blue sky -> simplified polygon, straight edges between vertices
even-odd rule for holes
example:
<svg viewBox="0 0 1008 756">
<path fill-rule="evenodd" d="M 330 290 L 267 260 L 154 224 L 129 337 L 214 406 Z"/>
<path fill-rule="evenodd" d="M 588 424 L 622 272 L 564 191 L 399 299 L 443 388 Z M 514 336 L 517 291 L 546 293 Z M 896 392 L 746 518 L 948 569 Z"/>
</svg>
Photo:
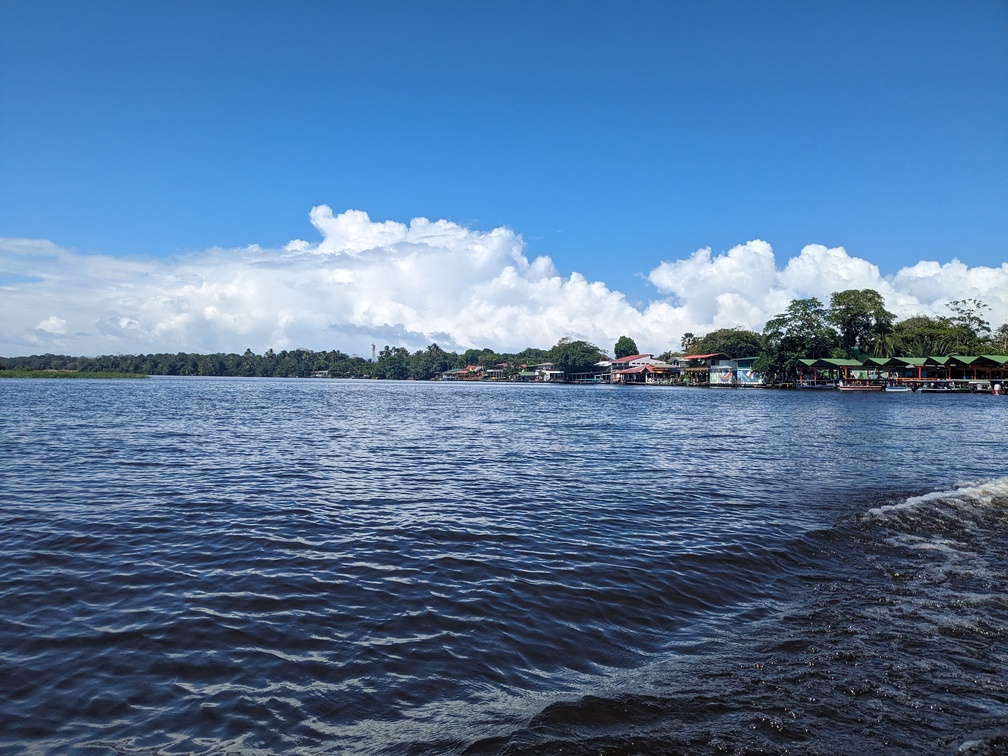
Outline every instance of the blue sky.
<svg viewBox="0 0 1008 756">
<path fill-rule="evenodd" d="M 365 211 L 375 222 L 444 219 L 477 233 L 505 227 L 521 237 L 526 258 L 549 257 L 562 278 L 575 273 L 620 292 L 639 310 L 670 293 L 655 289 L 652 271 L 709 247 L 715 256 L 756 239 L 771 244 L 780 268 L 809 244 L 841 249 L 890 277 L 922 260 L 999 268 L 1008 256 L 1008 2 L 940 2 L 595 3 L 589 2 L 69 2 L 0 0 L 0 237 L 44 241 L 78 254 L 163 262 L 214 248 L 282 248 L 293 239 L 320 242 L 308 218 L 314 206 Z"/>
</svg>

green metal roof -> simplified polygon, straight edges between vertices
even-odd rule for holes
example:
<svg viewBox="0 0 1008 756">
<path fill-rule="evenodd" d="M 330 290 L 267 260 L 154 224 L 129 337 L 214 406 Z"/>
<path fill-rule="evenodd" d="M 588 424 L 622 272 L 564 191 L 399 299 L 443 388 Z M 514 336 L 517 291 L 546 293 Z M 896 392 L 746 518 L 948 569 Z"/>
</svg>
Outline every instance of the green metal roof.
<svg viewBox="0 0 1008 756">
<path fill-rule="evenodd" d="M 1008 366 L 1008 355 L 939 355 L 924 357 L 911 357 L 895 356 L 888 358 L 868 357 L 863 361 L 849 359 L 821 358 L 815 359 L 803 358 L 797 361 L 804 366 L 810 368 L 875 367 L 892 367 L 900 365 L 917 367 L 921 366 L 946 366 L 950 365 L 965 366 Z"/>
<path fill-rule="evenodd" d="M 865 366 L 886 367 L 894 366 L 901 363 L 896 362 L 898 358 L 892 357 L 866 357 L 864 364 Z"/>
<path fill-rule="evenodd" d="M 946 355 L 942 356 L 930 356 L 926 358 L 925 364 L 934 365 L 947 366 L 951 364 L 962 365 L 970 365 L 979 358 L 975 356 L 957 355 Z"/>
<path fill-rule="evenodd" d="M 949 363 L 964 366 L 971 366 L 984 358 L 977 356 L 966 356 L 952 355 L 947 358 Z"/>
<path fill-rule="evenodd" d="M 865 366 L 861 361 L 852 359 L 824 358 L 816 361 L 818 363 L 814 366 L 821 367 L 834 367 L 836 368 L 851 367 L 861 368 Z"/>
</svg>

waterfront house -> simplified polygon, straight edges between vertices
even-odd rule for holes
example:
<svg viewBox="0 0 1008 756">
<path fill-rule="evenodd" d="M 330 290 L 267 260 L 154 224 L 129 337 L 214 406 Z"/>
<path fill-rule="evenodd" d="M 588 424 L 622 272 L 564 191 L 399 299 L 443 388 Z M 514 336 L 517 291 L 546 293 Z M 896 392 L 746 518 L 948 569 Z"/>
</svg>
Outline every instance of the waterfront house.
<svg viewBox="0 0 1008 756">
<path fill-rule="evenodd" d="M 730 357 L 722 353 L 684 355 L 680 360 L 680 368 L 683 382 L 689 385 L 714 385 L 711 380 L 712 371 L 716 372 L 719 378 L 723 371 L 722 360 L 730 362 Z"/>
<path fill-rule="evenodd" d="M 447 381 L 478 381 L 483 379 L 484 375 L 484 367 L 477 365 L 471 365 L 464 368 L 442 372 L 441 379 Z"/>
<path fill-rule="evenodd" d="M 636 354 L 618 358 L 608 361 L 611 371 L 624 370 L 645 365 L 655 365 L 662 364 L 660 360 L 655 359 L 652 354 Z M 599 363 L 603 365 L 606 363 Z"/>
<path fill-rule="evenodd" d="M 611 372 L 610 382 L 616 384 L 640 384 L 655 385 L 660 384 L 665 385 L 677 382 L 679 375 L 679 366 L 664 363 L 650 364 L 650 363 Z"/>
<path fill-rule="evenodd" d="M 753 366 L 758 357 L 745 357 L 736 359 L 735 378 L 736 384 L 741 387 L 761 386 L 765 384 L 762 376 L 753 370 Z"/>
<path fill-rule="evenodd" d="M 609 382 L 626 384 L 639 383 L 652 383 L 659 382 L 658 376 L 666 380 L 672 376 L 673 366 L 654 358 L 653 354 L 634 354 L 600 363 L 600 367 L 608 366 L 609 374 Z M 674 373 L 678 375 L 678 369 Z"/>
<path fill-rule="evenodd" d="M 564 372 L 556 368 L 552 362 L 546 362 L 535 365 L 529 365 L 527 368 L 528 371 L 534 371 L 536 375 L 536 380 L 543 382 L 563 382 L 564 378 Z"/>
<path fill-rule="evenodd" d="M 729 358 L 723 355 L 713 355 L 709 358 L 708 371 L 709 386 L 732 387 L 762 386 L 764 382 L 760 375 L 753 370 L 753 365 L 758 357 Z"/>
<path fill-rule="evenodd" d="M 650 354 L 631 355 L 600 363 L 600 367 L 608 366 L 609 372 L 609 382 L 616 384 L 664 384 L 671 383 L 678 379 L 680 370 L 678 360 L 671 363 L 664 362 L 655 358 Z"/>
</svg>

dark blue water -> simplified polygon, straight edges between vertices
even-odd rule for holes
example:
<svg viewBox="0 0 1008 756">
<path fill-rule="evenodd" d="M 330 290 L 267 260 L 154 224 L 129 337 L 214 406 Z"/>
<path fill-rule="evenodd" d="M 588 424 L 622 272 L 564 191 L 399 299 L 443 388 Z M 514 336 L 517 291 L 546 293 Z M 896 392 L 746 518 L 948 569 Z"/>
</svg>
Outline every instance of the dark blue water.
<svg viewBox="0 0 1008 756">
<path fill-rule="evenodd" d="M 1008 400 L 994 396 L 856 395 L 834 393 L 303 380 L 152 379 L 144 381 L 0 380 L 0 749 L 7 751 L 141 752 L 492 753 L 1005 753 L 1008 739 Z"/>
</svg>

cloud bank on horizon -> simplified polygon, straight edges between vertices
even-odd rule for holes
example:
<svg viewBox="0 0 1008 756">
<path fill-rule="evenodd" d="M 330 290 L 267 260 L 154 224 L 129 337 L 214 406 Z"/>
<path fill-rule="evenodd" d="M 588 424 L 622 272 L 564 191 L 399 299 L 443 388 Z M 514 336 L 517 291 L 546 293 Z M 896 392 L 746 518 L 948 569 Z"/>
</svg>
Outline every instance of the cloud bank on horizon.
<svg viewBox="0 0 1008 756">
<path fill-rule="evenodd" d="M 1008 262 L 996 268 L 922 261 L 884 277 L 877 266 L 837 248 L 811 244 L 780 266 L 770 244 L 756 239 L 719 254 L 703 248 L 682 259 L 661 262 L 647 275 L 657 294 L 647 306 L 634 306 L 622 293 L 576 273 L 562 274 L 548 256 L 527 258 L 522 237 L 506 227 L 481 232 L 444 220 L 413 219 L 409 224 L 374 221 L 357 209 L 335 215 L 327 205 L 312 208 L 309 218 L 323 239 L 317 244 L 295 239 L 281 249 L 211 249 L 161 260 L 81 254 L 43 240 L 0 238 L 0 355 L 15 356 L 48 352 L 78 355 L 165 352 L 237 352 L 306 348 L 369 355 L 372 344 L 420 349 L 434 342 L 448 350 L 488 347 L 498 351 L 518 351 L 529 346 L 548 348 L 564 336 L 588 340 L 610 351 L 619 335 L 631 335 L 642 350 L 656 353 L 678 348 L 683 332 L 702 334 L 724 326 L 758 330 L 793 299 L 816 296 L 827 304 L 830 293 L 851 288 L 878 290 L 896 316 L 947 315 L 950 300 L 974 297 L 990 305 L 989 320 L 994 327 L 1008 320 Z"/>
</svg>

